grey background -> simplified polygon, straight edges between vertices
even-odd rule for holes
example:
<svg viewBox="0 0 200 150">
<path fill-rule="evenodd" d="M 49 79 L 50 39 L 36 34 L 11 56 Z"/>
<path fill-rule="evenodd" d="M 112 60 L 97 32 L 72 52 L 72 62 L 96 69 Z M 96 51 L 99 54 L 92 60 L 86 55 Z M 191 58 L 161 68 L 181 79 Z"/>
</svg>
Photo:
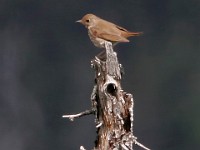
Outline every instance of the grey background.
<svg viewBox="0 0 200 150">
<path fill-rule="evenodd" d="M 200 0 L 170 0 L 166 1 L 152 0 L 86 0 L 0 0 L 0 150 L 76 150 L 83 144 L 88 150 L 94 146 L 94 141 L 96 137 L 94 120 L 94 116 L 88 116 L 71 122 L 61 118 L 62 114 L 79 112 L 90 108 L 90 96 L 93 86 L 94 72 L 90 67 L 90 61 L 100 50 L 94 47 L 88 38 L 86 28 L 75 22 L 87 13 L 93 13 L 107 20 L 111 21 L 132 31 L 144 31 L 144 36 L 130 38 L 131 42 L 115 46 L 120 61 L 123 65 L 126 73 L 122 81 L 122 86 L 125 91 L 133 93 L 135 101 L 135 111 L 134 133 L 138 138 L 138 140 L 153 150 L 198 150 L 200 146 L 200 108 L 200 35 Z M 142 149 L 136 146 L 137 150 Z"/>
</svg>

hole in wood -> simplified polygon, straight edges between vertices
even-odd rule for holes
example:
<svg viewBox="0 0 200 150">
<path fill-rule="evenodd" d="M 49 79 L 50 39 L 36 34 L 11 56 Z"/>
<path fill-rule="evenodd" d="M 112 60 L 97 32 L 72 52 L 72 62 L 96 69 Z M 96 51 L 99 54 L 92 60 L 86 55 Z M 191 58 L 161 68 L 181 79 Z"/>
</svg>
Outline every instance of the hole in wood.
<svg viewBox="0 0 200 150">
<path fill-rule="evenodd" d="M 115 84 L 110 83 L 110 84 L 107 85 L 107 92 L 113 96 L 115 96 L 117 91 L 117 89 Z"/>
</svg>

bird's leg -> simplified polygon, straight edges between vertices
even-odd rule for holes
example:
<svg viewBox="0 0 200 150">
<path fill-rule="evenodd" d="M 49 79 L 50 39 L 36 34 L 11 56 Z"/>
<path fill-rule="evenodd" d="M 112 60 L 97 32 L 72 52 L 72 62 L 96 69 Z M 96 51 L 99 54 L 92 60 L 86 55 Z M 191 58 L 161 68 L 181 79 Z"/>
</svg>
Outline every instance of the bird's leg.
<svg viewBox="0 0 200 150">
<path fill-rule="evenodd" d="M 101 52 L 96 55 L 96 57 L 103 61 L 107 60 L 106 59 L 106 50 L 104 48 Z"/>
</svg>

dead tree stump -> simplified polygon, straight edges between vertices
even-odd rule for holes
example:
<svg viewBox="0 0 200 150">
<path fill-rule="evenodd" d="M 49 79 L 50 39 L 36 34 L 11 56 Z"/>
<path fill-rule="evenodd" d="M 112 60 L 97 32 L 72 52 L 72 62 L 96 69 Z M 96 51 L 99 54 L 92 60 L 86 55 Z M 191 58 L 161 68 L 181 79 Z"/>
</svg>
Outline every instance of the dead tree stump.
<svg viewBox="0 0 200 150">
<path fill-rule="evenodd" d="M 91 97 L 92 103 L 94 108 L 96 108 L 96 115 L 97 131 L 98 135 L 95 144 L 95 150 L 133 150 L 132 146 L 134 141 L 133 130 L 133 99 L 132 95 L 127 93 L 122 90 L 121 85 L 121 76 L 120 65 L 118 61 L 116 52 L 113 51 L 112 44 L 109 42 L 106 43 L 105 59 L 102 60 L 97 57 L 91 62 L 92 66 L 95 70 L 95 79 L 96 83 Z"/>
<path fill-rule="evenodd" d="M 95 70 L 95 84 L 91 96 L 92 106 L 92 110 L 87 110 L 78 114 L 72 115 L 65 115 L 62 117 L 66 117 L 73 121 L 77 117 L 90 114 L 95 114 L 95 120 L 97 131 L 97 138 L 96 138 L 94 150 L 133 150 L 133 144 L 136 144 L 145 149 L 150 150 L 136 140 L 136 138 L 133 134 L 133 119 L 134 121 L 133 113 L 133 109 L 134 103 L 132 94 L 123 91 L 121 85 L 121 77 L 122 75 L 121 66 L 118 61 L 117 57 L 117 53 L 113 51 L 112 43 L 106 41 L 105 45 L 106 49 L 101 55 L 97 56 L 91 61 L 91 65 Z M 83 146 L 81 146 L 80 149 L 85 150 Z"/>
</svg>

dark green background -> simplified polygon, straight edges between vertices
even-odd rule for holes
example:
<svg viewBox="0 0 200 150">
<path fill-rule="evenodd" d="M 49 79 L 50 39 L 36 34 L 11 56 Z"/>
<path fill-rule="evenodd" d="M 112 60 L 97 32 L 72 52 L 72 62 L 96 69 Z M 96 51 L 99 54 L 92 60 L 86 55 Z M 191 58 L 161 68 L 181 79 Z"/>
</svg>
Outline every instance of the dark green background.
<svg viewBox="0 0 200 150">
<path fill-rule="evenodd" d="M 133 93 L 135 101 L 134 132 L 139 141 L 153 150 L 200 150 L 200 144 L 200 30 L 200 0 L 170 0 L 166 1 L 156 0 L 53 0 L 0 0 L 0 150 L 77 150 L 82 144 L 89 150 L 94 146 L 94 141 L 96 137 L 94 120 L 94 116 L 88 116 L 71 122 L 61 118 L 62 114 L 79 112 L 90 108 L 90 96 L 93 87 L 94 71 L 90 67 L 90 61 L 100 50 L 93 45 L 88 38 L 86 28 L 74 22 L 87 13 L 93 13 L 133 31 L 144 31 L 144 36 L 130 38 L 131 42 L 115 46 L 120 61 L 123 65 L 126 73 L 122 81 L 122 86 L 125 91 Z M 135 146 L 136 150 L 142 149 Z"/>
</svg>

